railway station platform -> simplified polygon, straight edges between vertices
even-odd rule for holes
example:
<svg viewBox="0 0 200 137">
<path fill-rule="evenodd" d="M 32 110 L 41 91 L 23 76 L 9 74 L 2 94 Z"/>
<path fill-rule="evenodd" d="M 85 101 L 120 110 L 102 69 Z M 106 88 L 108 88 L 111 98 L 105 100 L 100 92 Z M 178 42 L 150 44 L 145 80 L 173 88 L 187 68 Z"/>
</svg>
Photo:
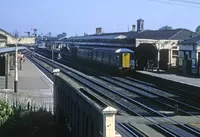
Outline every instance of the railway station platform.
<svg viewBox="0 0 200 137">
<path fill-rule="evenodd" d="M 157 71 L 153 72 L 147 71 L 136 71 L 139 73 L 151 76 L 156 77 L 167 80 L 176 82 L 181 83 L 187 85 L 193 86 L 195 87 L 199 87 L 200 89 L 200 78 L 190 77 L 179 76 L 175 74 L 168 74 L 162 71 L 158 72 Z"/>
<path fill-rule="evenodd" d="M 25 62 L 22 63 L 22 70 L 18 70 L 18 92 L 14 94 L 14 79 L 15 77 L 14 70 L 10 70 L 10 74 L 8 77 L 8 87 L 9 88 L 5 89 L 5 76 L 0 76 L 0 100 L 4 100 L 8 101 L 9 105 L 15 103 L 17 97 L 19 102 L 34 104 L 34 107 L 38 108 L 38 109 L 45 105 L 45 107 L 48 107 L 48 109 L 53 109 L 53 82 L 29 60 L 26 57 Z"/>
</svg>

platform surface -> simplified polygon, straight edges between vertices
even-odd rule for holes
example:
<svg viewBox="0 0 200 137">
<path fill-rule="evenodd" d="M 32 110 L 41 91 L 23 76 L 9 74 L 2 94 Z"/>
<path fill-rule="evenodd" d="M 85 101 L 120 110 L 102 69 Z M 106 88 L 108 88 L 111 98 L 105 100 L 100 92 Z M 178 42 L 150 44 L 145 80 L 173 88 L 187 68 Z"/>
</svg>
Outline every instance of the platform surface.
<svg viewBox="0 0 200 137">
<path fill-rule="evenodd" d="M 17 95 L 23 102 L 27 102 L 31 100 L 32 103 L 36 103 L 37 105 L 37 107 L 45 105 L 52 105 L 53 101 L 53 82 L 46 77 L 33 63 L 26 58 L 25 62 L 22 63 L 22 70 L 19 70 L 18 77 L 18 94 L 13 94 L 14 92 L 13 87 L 14 89 L 14 70 L 11 70 L 10 73 L 11 74 L 8 79 L 9 83 L 8 84 L 8 90 L 5 90 L 5 77 L 0 77 L 0 100 L 5 100 L 5 98 L 12 104 Z"/>
<path fill-rule="evenodd" d="M 140 73 L 149 75 L 165 79 L 173 81 L 178 82 L 185 84 L 191 85 L 193 86 L 200 87 L 200 78 L 194 78 L 182 76 L 179 76 L 175 74 L 167 74 L 163 72 L 158 73 L 158 72 L 142 71 L 137 71 Z"/>
</svg>

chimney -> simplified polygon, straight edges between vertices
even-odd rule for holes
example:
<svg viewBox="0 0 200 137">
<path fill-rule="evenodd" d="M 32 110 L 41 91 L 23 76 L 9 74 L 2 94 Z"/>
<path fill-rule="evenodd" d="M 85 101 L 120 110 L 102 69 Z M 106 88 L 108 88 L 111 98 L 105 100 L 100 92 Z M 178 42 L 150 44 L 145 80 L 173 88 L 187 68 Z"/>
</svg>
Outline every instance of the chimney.
<svg viewBox="0 0 200 137">
<path fill-rule="evenodd" d="M 96 28 L 96 35 L 100 35 L 102 32 L 102 28 L 100 27 L 98 28 Z"/>
<path fill-rule="evenodd" d="M 139 32 L 144 30 L 144 20 L 140 19 L 138 20 L 137 21 L 137 31 Z"/>
<path fill-rule="evenodd" d="M 137 25 L 132 25 L 132 31 L 135 32 L 136 26 Z"/>
</svg>

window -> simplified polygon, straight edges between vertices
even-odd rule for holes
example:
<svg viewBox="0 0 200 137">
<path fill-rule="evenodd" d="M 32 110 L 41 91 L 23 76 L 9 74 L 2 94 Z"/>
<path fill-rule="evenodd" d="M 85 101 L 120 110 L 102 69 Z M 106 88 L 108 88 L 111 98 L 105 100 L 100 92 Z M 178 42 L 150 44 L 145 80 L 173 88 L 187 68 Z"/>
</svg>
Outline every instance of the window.
<svg viewBox="0 0 200 137">
<path fill-rule="evenodd" d="M 178 56 L 178 50 L 172 50 L 172 58 L 177 58 Z"/>
</svg>

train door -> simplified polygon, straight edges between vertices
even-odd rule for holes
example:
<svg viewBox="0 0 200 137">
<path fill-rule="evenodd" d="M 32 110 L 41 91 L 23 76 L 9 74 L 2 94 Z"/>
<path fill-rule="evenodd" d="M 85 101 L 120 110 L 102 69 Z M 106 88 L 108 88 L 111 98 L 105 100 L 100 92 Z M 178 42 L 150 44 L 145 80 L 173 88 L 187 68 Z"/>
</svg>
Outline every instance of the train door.
<svg viewBox="0 0 200 137">
<path fill-rule="evenodd" d="M 130 53 L 122 53 L 122 66 L 123 68 L 127 68 L 130 67 Z"/>
</svg>

